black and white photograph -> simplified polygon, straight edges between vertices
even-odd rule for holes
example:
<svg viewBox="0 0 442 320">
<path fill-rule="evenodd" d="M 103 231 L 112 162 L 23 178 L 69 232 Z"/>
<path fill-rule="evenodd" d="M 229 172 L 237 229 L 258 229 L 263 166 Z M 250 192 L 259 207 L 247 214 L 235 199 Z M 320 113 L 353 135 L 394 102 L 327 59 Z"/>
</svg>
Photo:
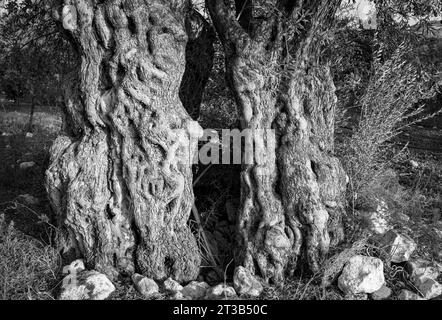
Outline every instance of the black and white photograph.
<svg viewBox="0 0 442 320">
<path fill-rule="evenodd" d="M 442 0 L 0 0 L 0 301 L 39 301 L 33 306 L 66 303 L 73 309 L 79 301 L 100 300 L 108 306 L 134 302 L 166 319 L 182 316 L 201 318 L 258 317 L 270 320 L 308 302 L 310 311 L 328 301 L 341 305 L 395 303 L 399 300 L 442 300 Z"/>
</svg>

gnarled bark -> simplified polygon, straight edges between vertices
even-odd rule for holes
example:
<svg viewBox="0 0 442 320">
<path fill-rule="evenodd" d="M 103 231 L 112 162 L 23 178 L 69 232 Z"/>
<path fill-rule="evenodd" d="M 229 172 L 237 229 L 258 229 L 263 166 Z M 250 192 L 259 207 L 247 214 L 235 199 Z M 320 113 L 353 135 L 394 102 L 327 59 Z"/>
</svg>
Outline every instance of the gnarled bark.
<svg viewBox="0 0 442 320">
<path fill-rule="evenodd" d="M 51 164 L 47 172 L 47 190 L 62 230 L 62 242 L 65 250 L 85 258 L 92 267 L 112 277 L 138 272 L 155 279 L 164 279 L 170 276 L 179 281 L 194 280 L 199 273 L 200 255 L 196 242 L 187 224 L 193 200 L 191 162 L 197 138 L 202 134 L 200 126 L 189 117 L 179 100 L 179 89 L 185 66 L 185 51 L 187 39 L 184 22 L 188 2 L 184 0 L 110 0 L 106 1 L 84 0 L 72 0 L 60 8 L 60 18 L 64 28 L 70 33 L 72 41 L 80 55 L 81 61 L 76 78 L 67 91 L 65 114 L 65 135 L 58 137 L 51 150 Z"/>
<path fill-rule="evenodd" d="M 279 282 L 298 265 L 298 260 L 301 256 L 311 271 L 318 271 L 322 259 L 332 245 L 343 239 L 341 220 L 343 212 L 343 196 L 346 184 L 344 172 L 340 163 L 333 155 L 333 121 L 336 102 L 335 89 L 327 66 L 319 62 L 315 39 L 325 21 L 330 20 L 340 1 L 318 1 L 309 3 L 279 0 L 273 1 L 267 15 L 254 17 L 254 0 L 236 0 L 236 13 L 221 0 L 206 0 L 213 22 L 226 51 L 226 75 L 240 109 L 243 129 L 258 131 L 274 129 L 276 141 L 266 136 L 254 141 L 255 157 L 266 150 L 271 153 L 261 154 L 265 161 L 244 166 L 242 174 L 242 206 L 239 213 L 240 250 L 237 256 L 237 262 L 268 281 Z M 307 14 L 299 31 L 294 31 L 295 23 L 302 14 Z M 245 9 L 247 16 L 237 20 Z M 276 148 L 271 149 L 273 142 Z"/>
</svg>

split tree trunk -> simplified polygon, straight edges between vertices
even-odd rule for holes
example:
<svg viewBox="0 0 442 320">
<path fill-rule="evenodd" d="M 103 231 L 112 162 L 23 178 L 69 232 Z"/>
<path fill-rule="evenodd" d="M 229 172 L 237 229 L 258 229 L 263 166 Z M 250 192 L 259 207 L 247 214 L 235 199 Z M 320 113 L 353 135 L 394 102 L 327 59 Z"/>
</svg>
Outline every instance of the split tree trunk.
<svg viewBox="0 0 442 320">
<path fill-rule="evenodd" d="M 200 255 L 196 242 L 187 224 L 193 202 L 191 161 L 198 137 L 203 133 L 201 127 L 188 116 L 179 99 L 179 89 L 185 66 L 185 51 L 187 39 L 184 22 L 188 2 L 184 0 L 110 0 L 106 1 L 84 0 L 74 0 L 60 8 L 59 17 L 81 58 L 77 76 L 68 88 L 65 101 L 65 135 L 58 137 L 51 150 L 51 164 L 47 172 L 47 191 L 63 232 L 60 240 L 65 251 L 86 259 L 89 265 L 113 278 L 120 274 L 131 274 L 138 272 L 160 281 L 170 276 L 181 282 L 195 279 L 199 273 Z"/>
<path fill-rule="evenodd" d="M 346 185 L 346 176 L 339 161 L 333 156 L 334 112 L 337 101 L 331 75 L 327 66 L 319 62 L 318 52 L 315 48 L 315 33 L 327 14 L 327 10 L 335 11 L 340 1 L 319 1 L 307 4 L 275 0 L 267 16 L 254 19 L 253 0 L 236 0 L 236 12 L 225 5 L 224 0 L 206 0 L 213 21 L 226 52 L 226 75 L 241 112 L 242 127 L 257 132 L 264 130 L 275 130 L 276 142 L 266 136 L 254 140 L 255 156 L 266 161 L 244 166 L 242 174 L 242 206 L 239 213 L 239 229 L 241 242 L 237 256 L 237 262 L 268 281 L 279 283 L 298 266 L 299 257 L 313 273 L 320 269 L 321 262 L 331 245 L 337 244 L 343 237 L 341 218 L 344 208 L 343 197 Z M 309 20 L 295 39 L 292 21 L 297 21 L 297 16 L 307 12 Z M 288 53 L 288 43 L 295 49 Z"/>
</svg>

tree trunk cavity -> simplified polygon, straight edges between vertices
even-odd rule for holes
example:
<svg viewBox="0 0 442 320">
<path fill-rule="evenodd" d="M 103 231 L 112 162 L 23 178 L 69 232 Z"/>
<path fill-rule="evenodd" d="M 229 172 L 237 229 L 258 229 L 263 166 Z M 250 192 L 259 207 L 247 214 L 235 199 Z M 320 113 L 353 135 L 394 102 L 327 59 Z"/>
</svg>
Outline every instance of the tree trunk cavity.
<svg viewBox="0 0 442 320">
<path fill-rule="evenodd" d="M 210 77 L 213 66 L 215 55 L 214 42 L 216 38 L 216 34 L 212 27 L 200 13 L 194 9 L 187 16 L 185 22 L 186 30 L 188 37 L 188 42 L 186 48 L 186 66 L 180 89 L 180 97 L 184 107 L 194 121 L 199 119 L 204 90 Z"/>
<path fill-rule="evenodd" d="M 339 1 L 319 1 L 307 4 L 300 2 L 296 5 L 288 1 L 270 1 L 277 10 L 270 10 L 268 15 L 253 18 L 253 0 L 236 0 L 236 13 L 221 0 L 206 0 L 213 22 L 226 51 L 226 77 L 236 99 L 241 115 L 243 129 L 260 130 L 274 130 L 276 139 L 266 137 L 254 141 L 255 155 L 266 161 L 243 166 L 242 176 L 241 207 L 238 221 L 240 240 L 237 262 L 269 282 L 280 283 L 297 268 L 300 259 L 313 272 L 319 271 L 322 260 L 331 247 L 343 239 L 341 219 L 344 209 L 344 195 L 346 184 L 346 176 L 339 161 L 333 156 L 334 110 L 337 102 L 334 85 L 327 65 L 319 62 L 314 43 L 317 28 L 325 20 L 324 13 L 337 7 Z M 294 21 L 305 12 L 310 12 L 310 21 L 303 26 L 303 32 L 290 39 L 295 33 L 290 18 Z M 288 53 L 285 45 L 291 41 L 295 49 Z M 237 19 L 245 9 L 248 18 Z"/>
<path fill-rule="evenodd" d="M 86 259 L 89 265 L 113 278 L 121 274 L 130 275 L 136 271 L 159 281 L 170 276 L 181 282 L 193 280 L 199 275 L 200 255 L 195 239 L 187 225 L 193 201 L 191 161 L 198 139 L 202 134 L 202 128 L 188 116 L 179 98 L 179 89 L 185 67 L 185 54 L 187 38 L 184 20 L 188 9 L 186 0 L 112 0 L 106 1 L 84 0 L 71 0 L 61 7 L 58 14 L 81 59 L 78 70 L 67 90 L 65 100 L 65 134 L 57 138 L 51 150 L 51 164 L 47 172 L 47 191 L 63 232 L 60 241 L 65 252 Z"/>
</svg>

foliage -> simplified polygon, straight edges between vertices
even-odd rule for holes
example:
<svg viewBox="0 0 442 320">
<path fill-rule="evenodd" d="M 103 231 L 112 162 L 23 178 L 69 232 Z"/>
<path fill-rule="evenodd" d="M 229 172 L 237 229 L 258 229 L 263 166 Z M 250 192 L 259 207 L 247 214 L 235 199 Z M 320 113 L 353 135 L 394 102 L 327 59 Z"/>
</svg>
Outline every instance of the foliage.
<svg viewBox="0 0 442 320">
<path fill-rule="evenodd" d="M 51 11 L 44 0 L 26 0 L 21 2 L 7 1 L 5 5 L 5 9 L 0 26 L 0 62 L 0 90 L 5 92 L 10 99 L 23 98 L 29 98 L 41 103 L 47 102 L 55 103 L 60 95 L 60 90 L 63 77 L 72 69 L 73 53 L 68 43 L 64 40 L 51 15 Z"/>
<path fill-rule="evenodd" d="M 404 28 L 401 21 L 397 22 L 390 18 L 392 8 L 378 5 L 379 29 L 373 32 L 343 28 L 338 34 L 334 62 L 334 71 L 340 104 L 340 110 L 350 110 L 349 115 L 352 119 L 353 126 L 347 126 L 349 133 L 338 144 L 338 150 L 350 179 L 349 199 L 357 206 L 362 201 L 387 170 L 394 155 L 392 141 L 407 126 L 433 116 L 423 114 L 424 106 L 422 102 L 431 98 L 437 93 L 440 74 L 440 62 L 434 59 L 437 54 L 432 47 L 428 45 L 430 41 L 408 28 Z M 346 126 L 347 122 L 340 121 L 338 116 L 338 125 Z"/>
</svg>

